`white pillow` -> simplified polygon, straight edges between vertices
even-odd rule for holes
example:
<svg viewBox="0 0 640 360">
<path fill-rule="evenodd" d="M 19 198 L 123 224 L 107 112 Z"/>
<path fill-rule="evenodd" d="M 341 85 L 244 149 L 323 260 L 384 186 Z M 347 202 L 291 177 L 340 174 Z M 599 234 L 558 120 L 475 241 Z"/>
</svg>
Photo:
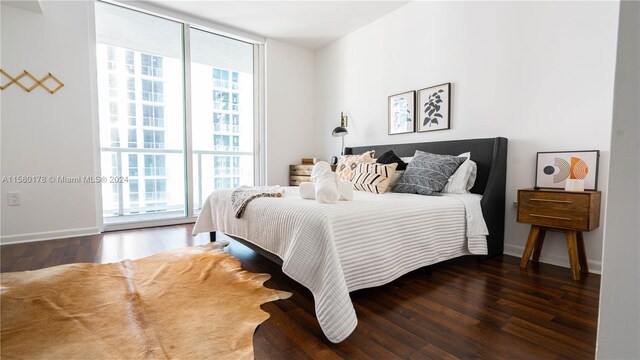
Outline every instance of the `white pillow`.
<svg viewBox="0 0 640 360">
<path fill-rule="evenodd" d="M 452 193 L 456 194 L 465 193 L 469 193 L 469 191 L 473 186 L 475 182 L 477 174 L 477 164 L 470 159 L 470 153 L 469 152 L 458 155 L 460 157 L 464 157 L 468 159 L 463 162 L 448 180 L 447 183 L 441 192 L 444 193 Z"/>
<path fill-rule="evenodd" d="M 400 157 L 402 161 L 403 161 L 408 164 L 409 163 L 412 161 L 413 157 L 413 156 L 409 157 Z"/>
</svg>

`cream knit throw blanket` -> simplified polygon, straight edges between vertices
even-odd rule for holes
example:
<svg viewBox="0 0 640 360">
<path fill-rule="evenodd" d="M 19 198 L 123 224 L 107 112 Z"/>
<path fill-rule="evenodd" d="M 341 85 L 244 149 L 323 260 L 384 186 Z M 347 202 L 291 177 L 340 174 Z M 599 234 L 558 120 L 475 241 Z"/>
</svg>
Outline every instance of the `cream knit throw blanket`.
<svg viewBox="0 0 640 360">
<path fill-rule="evenodd" d="M 248 186 L 244 185 L 235 189 L 232 193 L 231 198 L 232 208 L 237 219 L 241 218 L 249 202 L 258 197 L 281 197 L 283 191 L 280 186 Z"/>
</svg>

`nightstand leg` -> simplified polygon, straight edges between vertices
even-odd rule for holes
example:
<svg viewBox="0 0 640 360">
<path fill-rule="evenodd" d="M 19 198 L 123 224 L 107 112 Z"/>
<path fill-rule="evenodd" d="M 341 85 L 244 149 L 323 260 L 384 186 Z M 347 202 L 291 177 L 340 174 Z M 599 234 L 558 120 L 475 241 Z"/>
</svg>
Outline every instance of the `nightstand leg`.
<svg viewBox="0 0 640 360">
<path fill-rule="evenodd" d="M 530 231 L 529 235 L 522 257 L 521 262 L 521 266 L 520 264 L 521 269 L 526 269 L 530 256 L 533 251 L 537 241 L 541 228 L 536 225 L 532 225 Z"/>
<path fill-rule="evenodd" d="M 546 233 L 546 230 L 541 228 L 539 231 L 533 253 L 532 261 L 535 262 L 539 262 L 539 259 L 541 251 L 544 241 Z"/>
<path fill-rule="evenodd" d="M 584 247 L 584 243 L 583 232 L 578 230 L 577 235 L 577 247 L 580 266 L 580 272 L 583 273 L 588 273 L 588 267 L 586 255 Z"/>
<path fill-rule="evenodd" d="M 578 256 L 578 251 L 577 238 L 576 231 L 566 231 L 566 240 L 571 270 L 572 280 L 580 280 L 580 268 Z"/>
</svg>

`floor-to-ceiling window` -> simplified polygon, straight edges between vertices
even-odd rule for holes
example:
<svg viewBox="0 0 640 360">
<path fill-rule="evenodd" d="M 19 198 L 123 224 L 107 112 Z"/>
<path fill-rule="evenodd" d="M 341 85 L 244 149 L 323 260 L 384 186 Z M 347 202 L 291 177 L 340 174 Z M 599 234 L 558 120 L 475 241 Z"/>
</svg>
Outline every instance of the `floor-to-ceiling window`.
<svg viewBox="0 0 640 360">
<path fill-rule="evenodd" d="M 207 196 L 213 189 L 236 187 L 242 184 L 252 184 L 254 177 L 254 151 L 253 88 L 254 84 L 253 63 L 253 45 L 199 30 L 193 29 L 190 34 L 191 58 L 192 114 L 194 189 L 194 211 L 198 212 Z"/>
<path fill-rule="evenodd" d="M 101 185 L 104 224 L 132 223 L 189 217 L 198 213 L 207 194 L 215 189 L 254 184 L 255 155 L 254 148 L 254 49 L 256 45 L 192 28 L 187 24 L 99 1 L 96 5 L 96 28 L 101 167 L 102 175 L 111 180 Z M 190 103 L 190 113 L 184 107 Z"/>
</svg>

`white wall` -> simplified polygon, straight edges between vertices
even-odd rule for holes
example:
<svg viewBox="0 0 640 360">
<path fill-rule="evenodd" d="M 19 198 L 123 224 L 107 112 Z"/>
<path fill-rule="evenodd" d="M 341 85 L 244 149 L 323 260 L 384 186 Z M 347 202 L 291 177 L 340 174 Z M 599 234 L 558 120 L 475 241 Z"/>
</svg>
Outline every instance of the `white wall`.
<svg viewBox="0 0 640 360">
<path fill-rule="evenodd" d="M 29 94 L 14 84 L 0 93 L 1 108 L 1 146 L 2 176 L 84 176 L 94 175 L 93 115 L 91 90 L 92 78 L 90 71 L 93 27 L 92 18 L 88 16 L 93 6 L 92 2 L 41 2 L 43 15 L 2 4 L 1 25 L 2 69 L 15 77 L 24 69 L 41 78 L 51 72 L 66 85 L 53 95 L 38 87 Z M 18 184 L 5 182 L 0 186 L 2 215 L 0 235 L 3 243 L 26 240 L 93 233 L 98 232 L 96 212 L 96 195 L 95 184 Z M 21 207 L 7 207 L 7 191 L 21 191 Z"/>
<path fill-rule="evenodd" d="M 605 204 L 608 174 L 618 2 L 411 2 L 403 7 L 318 51 L 316 58 L 316 120 L 321 126 L 323 153 L 325 157 L 338 154 L 339 141 L 327 135 L 337 125 L 340 111 L 347 111 L 350 117 L 347 145 L 358 145 L 415 142 L 502 136 L 509 138 L 505 252 L 521 257 L 529 226 L 516 223 L 516 212 L 512 206 L 518 188 L 533 187 L 536 152 L 541 151 L 600 149 L 601 153 L 598 187 L 602 191 Z M 451 130 L 387 136 L 387 96 L 445 82 L 452 82 L 452 111 Z M 568 266 L 565 242 L 561 234 L 547 234 L 540 261 Z M 591 270 L 600 271 L 602 227 L 585 234 L 586 250 Z"/>
<path fill-rule="evenodd" d="M 607 220 L 604 233 L 603 266 L 601 287 L 598 335 L 596 357 L 600 359 L 640 359 L 640 243 L 638 239 L 640 232 L 640 134 L 640 35 L 640 2 L 623 1 L 620 6 L 620 18 L 614 99 L 609 190 L 608 189 Z"/>
<path fill-rule="evenodd" d="M 267 102 L 266 139 L 267 169 L 267 185 L 289 185 L 289 164 L 300 164 L 301 157 L 317 157 L 320 153 L 318 146 L 321 137 L 316 134 L 313 111 L 315 98 L 314 93 L 315 69 L 314 53 L 309 50 L 277 41 L 268 38 L 266 48 L 266 64 L 267 68 L 266 79 L 267 85 L 266 98 Z"/>
</svg>

